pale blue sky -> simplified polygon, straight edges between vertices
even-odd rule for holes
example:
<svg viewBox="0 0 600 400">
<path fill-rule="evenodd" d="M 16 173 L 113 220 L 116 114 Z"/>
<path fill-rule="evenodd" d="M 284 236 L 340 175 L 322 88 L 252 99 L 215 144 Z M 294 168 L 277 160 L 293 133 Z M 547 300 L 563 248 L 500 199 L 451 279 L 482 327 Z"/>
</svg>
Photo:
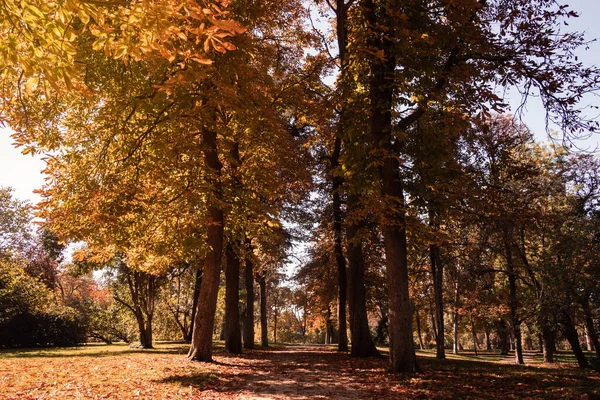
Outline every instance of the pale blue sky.
<svg viewBox="0 0 600 400">
<path fill-rule="evenodd" d="M 33 190 L 42 186 L 43 178 L 41 171 L 44 167 L 44 163 L 40 157 L 33 157 L 29 155 L 22 155 L 19 150 L 13 148 L 9 129 L 0 128 L 0 186 L 10 186 L 14 188 L 16 197 L 23 199 L 28 199 L 35 203 L 39 200 L 39 196 L 33 193 Z M 565 4 L 569 4 L 571 8 L 579 13 L 581 17 L 569 20 L 569 27 L 573 30 L 586 31 L 589 38 L 600 38 L 600 0 L 572 0 L 561 2 Z M 527 107 L 527 112 L 523 120 L 535 134 L 538 140 L 543 142 L 546 138 L 544 112 L 540 104 L 533 99 Z M 579 58 L 587 64 L 600 65 L 600 42 L 591 44 L 589 51 L 579 53 Z M 580 144 L 580 147 L 594 147 L 598 142 L 598 135 L 585 142 Z M 600 99 L 595 101 L 600 105 Z"/>
</svg>

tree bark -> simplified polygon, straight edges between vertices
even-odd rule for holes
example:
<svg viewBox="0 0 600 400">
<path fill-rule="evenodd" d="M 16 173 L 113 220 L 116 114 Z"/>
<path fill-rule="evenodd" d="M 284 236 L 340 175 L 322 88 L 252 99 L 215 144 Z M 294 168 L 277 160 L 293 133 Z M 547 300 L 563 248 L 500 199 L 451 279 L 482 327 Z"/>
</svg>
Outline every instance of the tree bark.
<svg viewBox="0 0 600 400">
<path fill-rule="evenodd" d="M 406 227 L 406 213 L 404 195 L 404 185 L 400 175 L 400 165 L 395 147 L 401 143 L 399 138 L 394 140 L 392 132 L 393 80 L 396 64 L 393 54 L 393 44 L 383 33 L 378 31 L 380 23 L 373 0 L 364 0 L 362 7 L 366 21 L 370 28 L 369 43 L 372 51 L 381 51 L 382 58 L 372 56 L 370 61 L 371 73 L 369 87 L 369 124 L 372 141 L 375 150 L 383 159 L 378 169 L 382 185 L 381 195 L 386 203 L 387 214 L 380 217 L 380 226 L 383 234 L 386 259 L 386 269 L 388 289 L 390 354 L 389 368 L 392 373 L 418 371 L 413 339 L 412 318 L 409 299 Z"/>
<path fill-rule="evenodd" d="M 208 206 L 209 223 L 207 225 L 207 252 L 198 301 L 198 307 L 195 317 L 195 326 L 192 338 L 191 347 L 188 354 L 188 359 L 196 361 L 203 361 L 208 362 L 212 361 L 212 340 L 222 258 L 223 242 L 224 213 L 220 206 L 221 192 L 221 175 L 222 165 L 218 157 L 217 135 L 215 130 L 204 127 L 202 131 L 204 160 L 207 167 L 210 172 L 209 181 L 213 190 L 209 197 Z"/>
<path fill-rule="evenodd" d="M 444 317 L 443 294 L 443 267 L 440 247 L 436 244 L 431 244 L 430 248 L 431 270 L 432 274 L 435 303 L 435 312 L 436 328 L 435 332 L 436 350 L 436 358 L 441 359 L 445 359 Z"/>
<path fill-rule="evenodd" d="M 580 368 L 589 368 L 589 364 L 586 357 L 581 348 L 579 340 L 579 335 L 576 329 L 570 314 L 568 311 L 564 310 L 563 309 L 560 321 L 563 326 L 564 330 L 564 335 L 571 347 Z"/>
<path fill-rule="evenodd" d="M 420 350 L 424 350 L 424 344 L 423 344 L 421 328 L 419 312 L 416 308 L 415 310 L 415 316 L 417 328 L 417 332 L 418 336 Z"/>
<path fill-rule="evenodd" d="M 454 300 L 453 323 L 453 354 L 458 354 L 460 348 L 459 341 L 459 331 L 458 327 L 459 321 L 459 315 L 458 311 L 460 296 L 459 298 L 459 293 L 458 276 L 455 283 Z"/>
<path fill-rule="evenodd" d="M 261 333 L 261 345 L 264 349 L 269 346 L 268 337 L 267 312 L 267 300 L 266 281 L 264 273 L 259 276 L 260 298 L 260 311 Z"/>
<path fill-rule="evenodd" d="M 339 111 L 339 117 L 333 151 L 330 159 L 331 163 L 332 183 L 333 228 L 334 234 L 334 251 L 338 275 L 338 324 L 339 332 L 338 351 L 343 352 L 348 351 L 347 321 L 346 311 L 348 286 L 346 266 L 346 262 L 343 251 L 342 238 L 342 233 L 343 217 L 341 205 L 341 193 L 343 181 L 339 170 L 339 162 L 344 134 L 345 112 L 345 107 L 343 103 Z M 344 0 L 336 0 L 336 21 L 338 49 L 341 69 L 340 78 L 340 85 L 342 102 L 346 102 L 345 85 L 347 37 L 347 28 L 346 24 L 347 14 L 347 7 Z"/>
<path fill-rule="evenodd" d="M 333 222 L 334 240 L 334 251 L 338 275 L 338 316 L 339 334 L 338 351 L 345 352 L 348 350 L 348 344 L 346 316 L 347 290 L 347 282 L 346 261 L 343 253 L 342 238 L 342 220 L 341 199 L 340 194 L 342 183 L 342 179 L 336 173 L 339 166 L 339 157 L 341 149 L 341 137 L 339 132 L 335 142 L 334 151 L 331 158 L 331 167 L 335 174 L 333 178 L 332 189 Z M 339 128 L 341 131 L 341 123 L 338 123 Z"/>
<path fill-rule="evenodd" d="M 347 251 L 349 267 L 349 299 L 351 338 L 351 356 L 361 358 L 381 356 L 375 345 L 369 328 L 366 304 L 366 295 L 362 247 L 362 243 L 358 235 L 359 227 L 358 223 L 348 223 L 346 228 L 347 246 Z M 353 211 L 357 206 L 358 200 L 357 196 L 353 194 L 348 194 L 348 208 Z"/>
<path fill-rule="evenodd" d="M 478 354 L 477 341 L 477 335 L 476 333 L 474 320 L 473 316 L 473 312 L 471 312 L 470 315 L 470 320 L 472 336 L 474 352 L 475 356 L 479 355 Z"/>
<path fill-rule="evenodd" d="M 225 283 L 226 288 L 225 301 L 225 350 L 232 354 L 241 354 L 242 350 L 239 307 L 240 261 L 232 243 L 228 243 L 226 247 L 226 260 Z"/>
<path fill-rule="evenodd" d="M 198 300 L 202 279 L 202 270 L 200 266 L 198 266 L 195 273 L 194 291 L 193 294 L 192 309 L 190 327 L 185 339 L 187 342 L 191 342 L 194 328 L 195 324 L 195 316 L 197 309 L 198 304 Z"/>
<path fill-rule="evenodd" d="M 497 325 L 497 330 L 500 341 L 499 345 L 501 353 L 501 355 L 508 355 L 510 346 L 509 334 L 506 323 L 503 318 L 499 318 Z"/>
<path fill-rule="evenodd" d="M 492 350 L 492 346 L 490 336 L 490 330 L 489 326 L 487 322 L 485 322 L 484 325 L 484 329 L 486 345 L 486 350 L 490 351 Z"/>
<path fill-rule="evenodd" d="M 243 336 L 244 342 L 244 348 L 249 349 L 254 349 L 254 270 L 253 272 L 254 267 L 251 255 L 246 257 L 245 262 L 245 278 L 246 300 L 246 312 L 244 320 L 244 332 Z M 249 239 L 246 239 L 247 251 L 252 251 L 252 246 Z"/>
<path fill-rule="evenodd" d="M 553 359 L 555 344 L 554 346 L 555 338 L 555 333 L 549 328 L 547 324 L 543 324 L 541 328 L 542 332 L 542 341 L 543 361 L 546 363 L 554 363 L 554 357 Z"/>
<path fill-rule="evenodd" d="M 127 302 L 115 295 L 115 300 L 127 307 L 134 315 L 137 323 L 140 342 L 139 348 L 153 349 L 152 330 L 152 322 L 154 310 L 155 296 L 155 277 L 146 273 L 129 269 L 124 263 L 121 268 L 121 272 L 125 275 L 131 298 L 133 304 L 128 304 Z"/>
<path fill-rule="evenodd" d="M 524 364 L 521 339 L 521 321 L 518 312 L 518 305 L 516 283 L 516 275 L 514 267 L 514 263 L 512 253 L 512 231 L 510 227 L 505 227 L 503 232 L 504 238 L 505 254 L 507 266 L 507 271 L 509 283 L 509 304 L 511 316 L 511 322 L 514 336 L 515 356 L 515 362 L 518 364 Z"/>
<path fill-rule="evenodd" d="M 589 302 L 589 298 L 586 296 L 582 301 L 582 307 L 584 312 L 585 326 L 587 332 L 588 346 L 588 350 L 592 350 L 589 345 L 594 348 L 597 359 L 600 360 L 600 344 L 598 334 L 594 325 L 593 319 Z"/>
</svg>

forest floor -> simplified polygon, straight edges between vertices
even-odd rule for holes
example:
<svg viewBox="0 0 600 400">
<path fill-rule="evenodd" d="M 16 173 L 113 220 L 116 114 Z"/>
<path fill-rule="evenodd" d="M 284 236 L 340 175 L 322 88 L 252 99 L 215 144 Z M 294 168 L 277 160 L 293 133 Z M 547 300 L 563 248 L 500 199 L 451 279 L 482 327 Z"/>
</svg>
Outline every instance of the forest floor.
<svg viewBox="0 0 600 400">
<path fill-rule="evenodd" d="M 216 349 L 213 364 L 189 362 L 184 358 L 188 345 L 159 343 L 154 350 L 131 349 L 126 345 L 87 345 L 75 348 L 53 349 L 0 350 L 0 399 L 281 399 L 428 399 L 545 398 L 600 399 L 600 372 L 583 371 L 570 364 L 549 365 L 538 363 L 526 366 L 503 364 L 504 357 L 490 352 L 475 356 L 467 352 L 444 361 L 436 360 L 431 352 L 419 352 L 419 362 L 423 371 L 415 375 L 393 375 L 386 372 L 387 359 L 354 359 L 345 354 L 338 354 L 332 346 L 280 346 L 265 350 L 254 350 L 237 357 L 223 353 L 222 348 Z"/>
</svg>

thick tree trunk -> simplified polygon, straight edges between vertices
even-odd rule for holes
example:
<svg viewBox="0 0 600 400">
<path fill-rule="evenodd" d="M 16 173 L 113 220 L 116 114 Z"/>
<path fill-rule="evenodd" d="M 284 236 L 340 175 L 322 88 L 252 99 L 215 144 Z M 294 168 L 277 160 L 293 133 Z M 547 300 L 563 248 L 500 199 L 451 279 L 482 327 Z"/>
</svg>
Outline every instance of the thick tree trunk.
<svg viewBox="0 0 600 400">
<path fill-rule="evenodd" d="M 382 161 L 379 167 L 379 174 L 382 185 L 382 196 L 385 202 L 386 215 L 380 215 L 380 225 L 384 239 L 389 308 L 390 371 L 394 373 L 401 372 L 414 372 L 418 370 L 413 340 L 412 317 L 409 300 L 405 202 L 403 184 L 400 174 L 400 164 L 397 155 L 396 147 L 401 146 L 400 138 L 393 139 L 392 128 L 393 78 L 396 65 L 392 50 L 393 44 L 378 31 L 380 23 L 376 8 L 372 0 L 365 0 L 362 7 L 365 18 L 371 30 L 369 44 L 373 52 L 381 52 L 381 57 L 371 57 L 370 63 L 371 71 L 369 86 L 369 128 L 374 148 Z"/>
<path fill-rule="evenodd" d="M 499 338 L 499 344 L 501 355 L 508 355 L 509 353 L 510 345 L 509 334 L 506 322 L 501 318 L 499 318 L 497 326 L 497 330 Z"/>
<path fill-rule="evenodd" d="M 579 335 L 576 329 L 570 314 L 568 311 L 563 310 L 560 321 L 563 326 L 564 330 L 564 335 L 571 347 L 580 368 L 589 368 L 589 364 L 586 357 L 581 348 L 579 340 Z"/>
<path fill-rule="evenodd" d="M 588 345 L 588 350 L 592 350 L 592 347 L 595 351 L 596 356 L 600 361 L 600 344 L 598 334 L 594 325 L 593 319 L 589 302 L 589 300 L 587 297 L 582 300 L 582 307 L 584 312 L 585 326 L 587 335 Z"/>
<path fill-rule="evenodd" d="M 210 172 L 210 181 L 215 199 L 210 200 L 210 194 L 208 208 L 209 222 L 207 226 L 207 252 L 198 301 L 198 307 L 195 317 L 195 326 L 190 350 L 188 354 L 188 359 L 196 361 L 203 361 L 208 362 L 212 361 L 212 339 L 214 324 L 222 258 L 224 215 L 219 203 L 221 196 L 221 183 L 220 178 L 222 165 L 218 157 L 217 140 L 217 132 L 204 126 L 202 131 L 203 147 L 205 163 Z"/>
<path fill-rule="evenodd" d="M 195 277 L 193 297 L 192 306 L 191 320 L 189 330 L 185 338 L 186 342 L 191 342 L 194 328 L 195 324 L 195 315 L 197 310 L 198 300 L 202 279 L 202 270 L 199 265 L 195 273 Z"/>
<path fill-rule="evenodd" d="M 247 349 L 254 349 L 254 273 L 253 268 L 254 266 L 250 255 L 245 260 L 245 275 L 246 303 L 246 311 L 244 321 L 244 328 L 243 332 L 244 346 Z M 253 250 L 252 249 L 249 239 L 246 242 L 249 251 Z"/>
<path fill-rule="evenodd" d="M 542 342 L 543 360 L 546 363 L 553 363 L 554 361 L 555 337 L 554 331 L 549 328 L 545 323 L 541 328 L 542 332 L 541 334 L 542 338 Z"/>
<path fill-rule="evenodd" d="M 436 350 L 436 358 L 441 359 L 445 359 L 444 318 L 443 293 L 443 267 L 440 247 L 436 244 L 431 244 L 430 248 L 431 270 L 432 274 L 435 303 L 435 311 L 436 328 L 435 332 Z"/>
<path fill-rule="evenodd" d="M 228 243 L 226 250 L 226 260 L 225 283 L 226 288 L 225 301 L 225 350 L 230 353 L 235 354 L 241 354 L 242 350 L 239 307 L 239 292 L 240 262 L 239 257 L 236 253 L 233 244 Z"/>
<path fill-rule="evenodd" d="M 524 364 L 522 349 L 521 334 L 521 321 L 518 312 L 518 305 L 516 283 L 516 275 L 514 267 L 514 263 L 512 253 L 512 232 L 510 228 L 505 228 L 504 232 L 504 238 L 505 254 L 507 266 L 507 271 L 509 283 L 509 304 L 511 316 L 511 322 L 514 336 L 515 356 L 515 362 L 518 364 Z"/>
<path fill-rule="evenodd" d="M 370 332 L 366 304 L 366 295 L 363 258 L 362 249 L 362 244 L 358 235 L 359 225 L 355 223 L 349 223 L 346 228 L 347 244 L 347 251 L 349 267 L 349 304 L 351 324 L 351 356 L 362 358 L 380 356 L 380 354 L 376 347 Z M 358 199 L 353 193 L 348 196 L 348 208 L 352 210 L 357 207 Z"/>
<path fill-rule="evenodd" d="M 261 274 L 259 278 L 260 296 L 260 311 L 261 333 L 261 345 L 264 349 L 269 346 L 268 337 L 267 312 L 267 299 L 266 282 L 265 275 Z"/>
</svg>

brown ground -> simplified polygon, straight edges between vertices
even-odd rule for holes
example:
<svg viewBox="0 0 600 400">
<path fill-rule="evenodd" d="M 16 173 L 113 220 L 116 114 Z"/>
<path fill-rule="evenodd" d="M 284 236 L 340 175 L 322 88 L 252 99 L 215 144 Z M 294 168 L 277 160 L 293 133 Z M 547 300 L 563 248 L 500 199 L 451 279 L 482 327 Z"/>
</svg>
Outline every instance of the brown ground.
<svg viewBox="0 0 600 400">
<path fill-rule="evenodd" d="M 391 399 L 418 398 L 422 399 L 547 398 L 600 399 L 600 374 L 567 366 L 518 366 L 472 358 L 440 361 L 427 357 L 419 357 L 423 372 L 417 375 L 399 376 L 385 372 L 386 359 L 357 360 L 324 346 L 292 346 L 280 347 L 267 351 L 255 350 L 236 357 L 217 351 L 214 364 L 187 362 L 183 354 L 187 346 L 177 345 L 160 345 L 156 351 L 133 350 L 123 346 L 103 346 L 99 345 L 66 350 L 24 351 L 0 351 L 0 399 L 127 399 L 134 398 L 157 399 Z"/>
</svg>

